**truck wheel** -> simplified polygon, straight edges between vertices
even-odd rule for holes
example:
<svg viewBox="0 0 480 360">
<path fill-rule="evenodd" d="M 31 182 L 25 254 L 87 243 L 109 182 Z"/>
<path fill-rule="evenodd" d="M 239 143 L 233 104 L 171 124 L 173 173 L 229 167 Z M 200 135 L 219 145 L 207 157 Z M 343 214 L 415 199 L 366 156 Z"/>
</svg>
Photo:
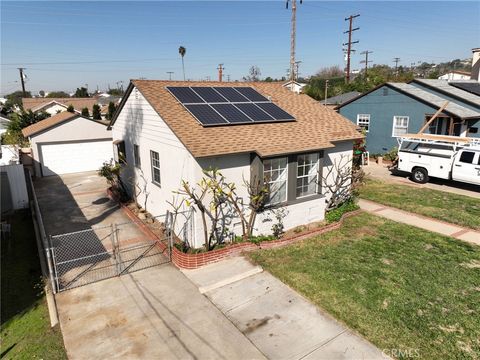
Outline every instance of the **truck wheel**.
<svg viewBox="0 0 480 360">
<path fill-rule="evenodd" d="M 427 170 L 423 168 L 416 168 L 414 169 L 413 169 L 411 177 L 412 181 L 422 184 L 427 183 L 429 179 Z"/>
</svg>

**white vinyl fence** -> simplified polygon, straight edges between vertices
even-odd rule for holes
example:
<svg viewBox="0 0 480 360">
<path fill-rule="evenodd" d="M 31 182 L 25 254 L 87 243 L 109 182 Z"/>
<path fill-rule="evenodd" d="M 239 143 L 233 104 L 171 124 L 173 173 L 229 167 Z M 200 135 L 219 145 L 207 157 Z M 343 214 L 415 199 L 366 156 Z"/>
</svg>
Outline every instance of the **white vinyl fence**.
<svg viewBox="0 0 480 360">
<path fill-rule="evenodd" d="M 29 202 L 27 189 L 26 185 L 25 174 L 24 168 L 22 164 L 13 164 L 11 165 L 4 165 L 0 166 L 0 173 L 2 173 L 1 180 L 2 196 L 7 196 L 10 194 L 12 209 L 16 210 L 30 207 L 29 206 Z"/>
</svg>

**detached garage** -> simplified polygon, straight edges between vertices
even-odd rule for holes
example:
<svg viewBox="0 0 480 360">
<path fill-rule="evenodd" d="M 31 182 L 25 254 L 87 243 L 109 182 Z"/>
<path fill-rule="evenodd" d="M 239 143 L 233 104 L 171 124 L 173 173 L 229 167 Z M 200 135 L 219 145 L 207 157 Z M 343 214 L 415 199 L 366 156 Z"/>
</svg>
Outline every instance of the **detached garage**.
<svg viewBox="0 0 480 360">
<path fill-rule="evenodd" d="M 35 166 L 35 176 L 49 176 L 96 170 L 100 168 L 103 163 L 113 158 L 113 152 L 111 131 L 107 130 L 107 125 L 100 122 L 83 117 L 75 113 L 62 112 L 51 117 L 34 124 L 22 130 L 23 135 L 30 140 Z"/>
</svg>

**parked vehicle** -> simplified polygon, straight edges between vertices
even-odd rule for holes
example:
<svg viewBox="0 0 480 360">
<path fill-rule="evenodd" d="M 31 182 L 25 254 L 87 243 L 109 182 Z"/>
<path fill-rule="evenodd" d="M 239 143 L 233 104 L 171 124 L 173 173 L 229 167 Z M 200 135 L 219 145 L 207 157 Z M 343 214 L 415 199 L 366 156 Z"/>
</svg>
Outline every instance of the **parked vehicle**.
<svg viewBox="0 0 480 360">
<path fill-rule="evenodd" d="M 399 139 L 399 145 L 397 168 L 398 170 L 410 173 L 412 181 L 419 183 L 424 183 L 428 182 L 430 177 L 452 180 L 472 184 L 480 185 L 480 139 L 432 135 L 418 134 L 416 135 L 408 135 Z"/>
</svg>

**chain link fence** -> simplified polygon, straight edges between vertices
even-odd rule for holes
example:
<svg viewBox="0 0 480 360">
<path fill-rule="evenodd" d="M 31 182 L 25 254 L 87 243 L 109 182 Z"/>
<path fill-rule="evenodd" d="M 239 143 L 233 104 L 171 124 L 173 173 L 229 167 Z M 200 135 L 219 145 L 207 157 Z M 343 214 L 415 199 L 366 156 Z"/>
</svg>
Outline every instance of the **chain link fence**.
<svg viewBox="0 0 480 360">
<path fill-rule="evenodd" d="M 50 236 L 50 240 L 54 269 L 54 275 L 56 290 L 61 291 L 80 286 L 169 262 L 171 247 L 171 236 L 165 236 L 167 232 L 163 231 L 163 236 L 159 237 L 143 228 L 144 224 L 130 222 L 126 223 L 94 227 L 80 231 Z M 164 217 L 156 217 L 157 223 L 164 224 Z"/>
</svg>

